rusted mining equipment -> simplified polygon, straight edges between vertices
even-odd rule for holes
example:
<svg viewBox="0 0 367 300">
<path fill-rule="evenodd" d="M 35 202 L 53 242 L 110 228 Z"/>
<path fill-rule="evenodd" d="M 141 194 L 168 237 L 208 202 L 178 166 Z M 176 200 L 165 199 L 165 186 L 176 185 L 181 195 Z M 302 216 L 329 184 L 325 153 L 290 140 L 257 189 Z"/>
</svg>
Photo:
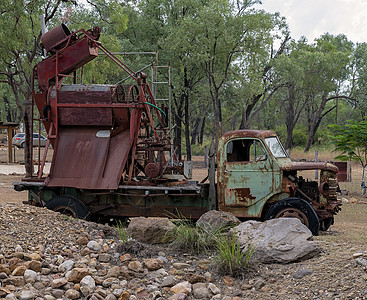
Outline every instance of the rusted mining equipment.
<svg viewBox="0 0 367 300">
<path fill-rule="evenodd" d="M 108 50 L 98 40 L 101 30 L 97 27 L 87 31 L 83 29 L 71 33 L 65 25 L 62 24 L 43 35 L 41 40 L 49 56 L 34 67 L 34 89 L 33 98 L 39 112 L 39 121 L 43 123 L 48 135 L 48 141 L 43 155 L 39 162 L 37 178 L 41 181 L 49 144 L 53 146 L 54 151 L 50 173 L 45 182 L 48 187 L 73 187 L 83 189 L 117 189 L 120 183 L 146 185 L 180 179 L 184 180 L 182 164 L 175 159 L 169 134 L 167 107 L 157 105 L 147 81 L 147 75 L 141 72 L 134 72 L 120 59 Z M 96 58 L 100 52 L 106 55 L 124 72 L 134 80 L 135 84 L 97 85 L 82 84 L 84 65 Z M 68 79 L 73 84 L 62 84 Z"/>
</svg>

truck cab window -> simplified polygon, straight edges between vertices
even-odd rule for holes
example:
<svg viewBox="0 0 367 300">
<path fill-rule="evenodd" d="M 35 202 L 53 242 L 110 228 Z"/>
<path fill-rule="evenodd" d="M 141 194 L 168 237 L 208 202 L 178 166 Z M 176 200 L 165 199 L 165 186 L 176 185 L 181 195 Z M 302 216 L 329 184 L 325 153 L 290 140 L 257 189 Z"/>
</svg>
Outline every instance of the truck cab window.
<svg viewBox="0 0 367 300">
<path fill-rule="evenodd" d="M 251 139 L 240 139 L 231 141 L 227 145 L 227 162 L 253 162 L 261 160 L 265 160 L 267 157 L 266 153 L 264 149 L 261 145 L 259 141 Z"/>
</svg>

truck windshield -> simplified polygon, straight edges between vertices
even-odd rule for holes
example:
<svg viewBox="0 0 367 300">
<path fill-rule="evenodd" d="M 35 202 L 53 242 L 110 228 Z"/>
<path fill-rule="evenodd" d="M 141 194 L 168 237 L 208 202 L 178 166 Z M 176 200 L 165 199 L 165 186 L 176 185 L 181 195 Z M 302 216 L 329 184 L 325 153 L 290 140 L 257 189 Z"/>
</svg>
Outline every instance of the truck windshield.
<svg viewBox="0 0 367 300">
<path fill-rule="evenodd" d="M 281 143 L 278 139 L 277 137 L 270 137 L 265 139 L 267 145 L 275 158 L 284 158 L 288 157 Z"/>
</svg>

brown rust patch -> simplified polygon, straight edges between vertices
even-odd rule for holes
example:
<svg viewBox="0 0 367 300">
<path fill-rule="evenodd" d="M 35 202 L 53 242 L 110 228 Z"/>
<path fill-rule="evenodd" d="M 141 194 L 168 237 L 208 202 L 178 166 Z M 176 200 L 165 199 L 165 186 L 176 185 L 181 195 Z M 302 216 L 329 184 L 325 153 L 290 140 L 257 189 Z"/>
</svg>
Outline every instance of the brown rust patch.
<svg viewBox="0 0 367 300">
<path fill-rule="evenodd" d="M 238 199 L 239 202 L 243 201 L 252 200 L 256 199 L 256 197 L 252 196 L 251 192 L 249 188 L 237 188 L 239 189 L 234 189 L 234 191 L 236 199 Z"/>
</svg>

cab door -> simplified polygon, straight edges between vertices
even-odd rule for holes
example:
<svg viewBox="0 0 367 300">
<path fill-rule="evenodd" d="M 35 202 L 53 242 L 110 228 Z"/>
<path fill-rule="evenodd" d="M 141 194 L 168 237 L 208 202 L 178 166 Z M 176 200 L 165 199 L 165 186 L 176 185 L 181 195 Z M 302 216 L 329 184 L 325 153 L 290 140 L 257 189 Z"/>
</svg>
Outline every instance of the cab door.
<svg viewBox="0 0 367 300">
<path fill-rule="evenodd" d="M 231 140 L 227 142 L 221 168 L 222 173 L 220 177 L 221 183 L 218 187 L 223 190 L 219 193 L 224 196 L 224 203 L 219 203 L 225 206 L 220 209 L 228 211 L 236 211 L 236 216 L 249 217 L 257 217 L 261 216 L 262 207 L 266 200 L 270 197 L 273 192 L 273 180 L 274 176 L 272 159 L 268 153 L 261 140 L 252 138 L 238 138 L 240 139 Z"/>
</svg>

